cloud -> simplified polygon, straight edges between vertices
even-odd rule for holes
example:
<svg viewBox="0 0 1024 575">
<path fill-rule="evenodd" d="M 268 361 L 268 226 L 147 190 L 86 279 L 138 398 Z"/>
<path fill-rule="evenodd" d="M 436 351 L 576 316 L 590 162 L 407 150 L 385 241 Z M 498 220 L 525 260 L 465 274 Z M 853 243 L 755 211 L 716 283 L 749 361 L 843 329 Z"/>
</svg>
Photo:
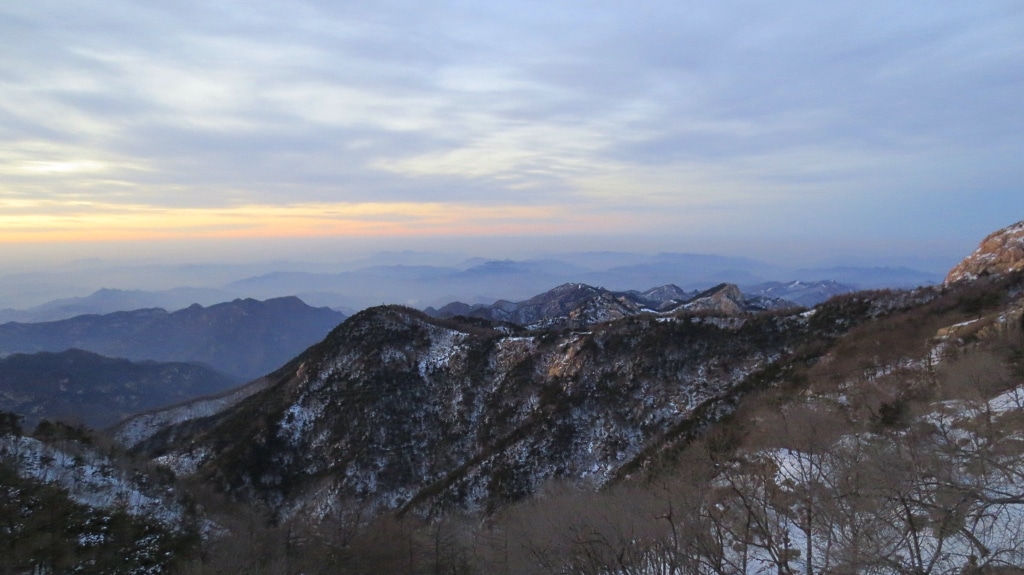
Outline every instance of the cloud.
<svg viewBox="0 0 1024 575">
<path fill-rule="evenodd" d="M 394 206 L 393 233 L 414 229 L 408 206 L 421 203 L 469 218 L 457 229 L 471 229 L 479 210 L 526 210 L 522 230 L 580 225 L 575 216 L 618 230 L 728 227 L 785 234 L 784 216 L 813 206 L 831 215 L 814 226 L 864 231 L 841 214 L 930 201 L 939 206 L 924 227 L 953 212 L 956 194 L 997 194 L 1022 182 L 1024 54 L 1019 41 L 1024 12 L 1017 2 L 986 1 L 922 8 L 912 2 L 651 2 L 635 5 L 609 2 L 417 3 L 398 1 L 366 3 L 300 2 L 239 3 L 43 0 L 0 7 L 0 35 L 9 40 L 0 56 L 0 200 L 35 198 L 52 202 L 39 206 L 124 205 L 124 219 L 165 210 L 222 210 L 230 222 L 255 206 L 287 212 L 297 206 Z"/>
</svg>

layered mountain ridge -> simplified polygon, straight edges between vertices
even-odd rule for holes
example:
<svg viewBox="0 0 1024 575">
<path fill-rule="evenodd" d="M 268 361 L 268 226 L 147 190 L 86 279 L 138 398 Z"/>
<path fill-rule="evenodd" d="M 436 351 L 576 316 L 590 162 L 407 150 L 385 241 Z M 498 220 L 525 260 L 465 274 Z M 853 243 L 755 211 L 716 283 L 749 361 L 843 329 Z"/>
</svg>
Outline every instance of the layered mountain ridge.
<svg viewBox="0 0 1024 575">
<path fill-rule="evenodd" d="M 66 419 L 80 422 L 95 428 L 102 428 L 145 410 L 163 407 L 223 391 L 237 384 L 236 380 L 200 364 L 160 362 L 134 362 L 104 357 L 87 351 L 73 349 L 60 352 L 42 352 L 34 354 L 16 354 L 0 359 L 0 410 L 23 414 L 27 425 L 34 425 L 42 419 Z"/>
<path fill-rule="evenodd" d="M 303 572 L 718 573 L 876 572 L 945 575 L 1016 573 L 1024 563 L 1018 540 L 1024 514 L 1022 475 L 1024 392 L 1024 273 L 1008 265 L 940 286 L 842 294 L 810 309 L 739 309 L 743 293 L 729 283 L 683 297 L 671 287 L 622 294 L 580 284 L 565 284 L 527 305 L 507 305 L 523 323 L 460 314 L 443 319 L 403 306 L 378 306 L 353 315 L 317 343 L 266 377 L 225 394 L 140 415 L 117 427 L 117 439 L 179 486 L 211 487 L 226 498 L 188 505 L 190 525 L 200 526 L 210 501 L 222 512 L 191 568 L 203 571 Z M 0 428 L 0 460 L 17 462 L 40 449 Z M 89 475 L 90 462 L 78 463 L 60 436 L 45 460 L 60 459 L 74 478 Z M 20 477 L 49 476 L 43 457 L 33 456 Z M 1012 242 L 988 252 L 995 261 L 1012 261 Z M 13 428 L 17 421 L 0 413 L 0 427 Z M 265 531 L 254 526 L 270 511 Z"/>
<path fill-rule="evenodd" d="M 559 327 L 580 327 L 643 314 L 652 315 L 666 315 L 678 312 L 702 311 L 713 314 L 734 316 L 744 313 L 797 307 L 794 303 L 778 298 L 744 295 L 736 285 L 724 283 L 701 292 L 689 293 L 672 284 L 649 289 L 645 292 L 631 291 L 617 292 L 580 283 L 566 283 L 522 302 L 500 300 L 490 305 L 482 304 L 470 305 L 459 302 L 451 303 L 437 310 L 428 307 L 425 311 L 428 315 L 445 318 L 463 316 L 511 323 L 535 329 Z"/>
<path fill-rule="evenodd" d="M 182 310 L 171 312 L 157 308 L 97 315 L 84 315 L 52 322 L 30 323 L 11 322 L 0 325 L 0 355 L 15 353 L 57 352 L 77 348 L 106 356 L 141 361 L 148 360 L 204 363 L 241 381 L 261 376 L 277 368 L 309 346 L 319 341 L 345 318 L 344 314 L 325 308 L 313 308 L 294 296 L 263 301 L 241 299 L 205 307 L 196 304 Z"/>
<path fill-rule="evenodd" d="M 792 369 L 826 359 L 829 348 L 861 323 L 887 321 L 936 300 L 961 302 L 938 286 L 906 292 L 874 292 L 837 297 L 807 312 L 752 305 L 735 285 L 724 284 L 691 296 L 671 285 L 648 293 L 614 292 L 577 283 L 566 284 L 523 302 L 498 302 L 490 306 L 454 306 L 434 314 L 455 317 L 435 318 L 407 307 L 385 306 L 363 310 L 333 331 L 325 340 L 270 376 L 264 386 L 217 412 L 133 435 L 136 449 L 183 473 L 193 473 L 240 497 L 264 501 L 282 514 L 324 516 L 352 509 L 440 514 L 446 509 L 493 509 L 532 493 L 545 479 L 581 479 L 600 485 L 657 462 L 659 456 L 729 413 L 741 394 L 782 384 Z M 902 358 L 905 365 L 925 365 L 926 357 Z"/>
<path fill-rule="evenodd" d="M 149 292 L 141 290 L 129 290 L 102 288 L 87 296 L 55 299 L 27 310 L 0 309 L 0 324 L 9 322 L 34 323 L 62 320 L 82 315 L 96 315 L 147 308 L 161 308 L 171 311 L 178 311 L 196 303 L 210 305 L 235 299 L 235 296 L 221 290 L 209 288 L 179 288 Z"/>
<path fill-rule="evenodd" d="M 731 411 L 741 395 L 779 382 L 796 350 L 813 342 L 829 342 L 858 324 L 939 297 L 938 288 L 839 299 L 808 312 L 737 315 L 696 310 L 633 316 L 579 328 L 527 330 L 508 323 L 495 324 L 467 318 L 436 319 L 410 308 L 383 306 L 357 313 L 316 346 L 268 378 L 260 387 L 214 412 L 200 409 L 190 418 L 184 405 L 169 425 L 156 421 L 150 430 L 131 420 L 121 428 L 121 439 L 180 473 L 194 474 L 239 497 L 261 500 L 286 515 L 405 512 L 433 515 L 448 509 L 494 509 L 533 493 L 546 479 L 584 479 L 598 486 L 652 464 Z M 690 300 L 697 303 L 736 295 L 736 287 L 721 286 Z M 578 284 L 560 290 L 590 292 Z"/>
</svg>

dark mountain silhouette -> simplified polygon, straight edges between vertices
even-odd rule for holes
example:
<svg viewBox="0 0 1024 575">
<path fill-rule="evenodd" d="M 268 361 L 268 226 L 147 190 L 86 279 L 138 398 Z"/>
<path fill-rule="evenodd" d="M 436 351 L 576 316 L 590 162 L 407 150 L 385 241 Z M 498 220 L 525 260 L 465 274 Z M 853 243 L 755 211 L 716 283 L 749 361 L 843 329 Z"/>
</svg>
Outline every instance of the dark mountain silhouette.
<svg viewBox="0 0 1024 575">
<path fill-rule="evenodd" d="M 269 372 L 283 364 L 307 347 L 319 341 L 345 318 L 344 314 L 325 308 L 312 308 L 293 296 L 262 301 L 241 299 L 208 307 L 196 305 L 171 313 L 161 309 L 148 309 L 99 315 L 85 315 L 59 321 L 38 323 L 7 323 L 0 326 L 0 353 L 29 353 L 77 348 L 112 357 L 140 360 L 201 362 L 240 380 L 251 379 Z"/>
<path fill-rule="evenodd" d="M 27 310 L 16 310 L 10 309 L 0 310 L 0 324 L 12 321 L 26 323 L 34 323 L 59 320 L 89 314 L 101 314 L 151 308 L 161 308 L 169 310 L 179 310 L 195 303 L 208 305 L 232 299 L 234 296 L 222 290 L 206 288 L 178 288 L 160 291 L 126 290 L 105 288 L 96 291 L 88 296 L 57 299 Z"/>
<path fill-rule="evenodd" d="M 187 363 L 137 362 L 109 358 L 81 350 L 73 349 L 55 353 L 16 354 L 0 359 L 0 409 L 24 416 L 26 425 L 31 427 L 41 419 L 74 421 L 93 427 L 106 427 L 141 411 L 162 407 L 222 391 L 237 384 L 236 380 L 200 364 Z"/>
</svg>

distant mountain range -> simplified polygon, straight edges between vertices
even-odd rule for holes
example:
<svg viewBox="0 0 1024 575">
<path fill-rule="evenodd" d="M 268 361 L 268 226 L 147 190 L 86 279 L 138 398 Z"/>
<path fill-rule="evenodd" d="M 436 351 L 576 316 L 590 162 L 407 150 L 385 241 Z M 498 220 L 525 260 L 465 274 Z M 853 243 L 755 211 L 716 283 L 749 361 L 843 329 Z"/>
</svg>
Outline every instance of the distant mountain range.
<svg viewBox="0 0 1024 575">
<path fill-rule="evenodd" d="M 565 282 L 578 282 L 615 291 L 627 291 L 642 286 L 676 285 L 687 291 L 697 291 L 722 283 L 736 284 L 747 294 L 756 294 L 759 285 L 771 282 L 812 284 L 830 279 L 853 289 L 902 288 L 940 283 L 945 272 L 926 272 L 907 268 L 869 267 L 796 268 L 774 265 L 748 258 L 682 253 L 640 254 L 612 252 L 585 252 L 556 254 L 544 259 L 500 260 L 481 258 L 457 259 L 429 253 L 389 253 L 357 262 L 333 265 L 277 262 L 260 265 L 213 266 L 193 265 L 121 265 L 110 269 L 82 264 L 59 274 L 47 273 L 0 275 L 0 300 L 7 309 L 0 309 L 0 323 L 53 321 L 87 313 L 98 314 L 154 307 L 175 311 L 194 303 L 208 305 L 237 298 L 265 299 L 294 295 L 313 306 L 326 306 L 350 314 L 375 304 L 398 303 L 418 308 L 439 307 L 454 301 L 491 304 L 498 300 L 521 301 Z M 83 296 L 84 286 L 107 286 Z M 796 302 L 806 306 L 821 300 L 805 300 Z M 166 286 L 195 286 L 170 289 Z"/>
<path fill-rule="evenodd" d="M 160 308 L 172 311 L 185 308 L 193 304 L 210 305 L 234 299 L 232 292 L 210 288 L 177 288 L 159 291 L 127 290 L 103 288 L 87 296 L 57 299 L 26 310 L 0 309 L 0 324 L 12 321 L 26 323 L 53 321 L 89 314 L 101 314 L 150 308 Z"/>
<path fill-rule="evenodd" d="M 123 359 L 113 359 L 76 349 L 54 353 L 16 354 L 0 359 L 0 410 L 24 415 L 26 425 L 30 427 L 42 419 L 76 421 L 92 427 L 107 427 L 126 417 L 146 410 L 170 405 L 223 391 L 237 384 L 237 380 L 200 364 L 176 362 L 133 362 Z"/>
<path fill-rule="evenodd" d="M 704 312 L 724 316 L 733 316 L 743 313 L 798 307 L 794 303 L 783 299 L 757 295 L 745 296 L 735 284 L 722 284 L 701 292 L 687 292 L 672 284 L 643 291 L 616 292 L 579 283 L 567 283 L 522 302 L 498 301 L 491 305 L 481 304 L 471 305 L 459 302 L 451 303 L 439 309 L 427 308 L 426 313 L 432 317 L 446 318 L 462 316 L 516 324 L 534 329 L 556 327 L 580 327 L 641 314 L 666 315 L 676 313 Z M 784 293 L 786 286 L 779 285 L 776 290 Z"/>
<path fill-rule="evenodd" d="M 782 299 L 806 307 L 812 307 L 835 296 L 855 292 L 857 288 L 849 284 L 844 284 L 834 280 L 823 280 L 812 282 L 795 281 L 787 282 L 766 282 L 744 288 L 744 293 L 753 296 Z"/>
<path fill-rule="evenodd" d="M 619 264 L 606 268 L 587 267 L 588 258 L 520 261 L 469 260 L 463 267 L 412 266 L 402 265 L 368 267 L 339 273 L 280 272 L 251 277 L 226 285 L 225 289 L 263 297 L 293 293 L 314 304 L 357 309 L 371 305 L 398 302 L 421 308 L 443 306 L 450 302 L 491 303 L 501 299 L 513 301 L 523 300 L 569 280 L 616 291 L 626 291 L 641 286 L 676 285 L 686 290 L 702 290 L 721 283 L 737 284 L 751 294 L 750 288 L 772 282 L 792 283 L 796 278 L 807 284 L 830 280 L 856 289 L 917 287 L 941 282 L 942 275 L 901 268 L 840 268 L 792 270 L 747 259 L 693 254 L 660 254 L 648 257 L 635 256 L 630 264 L 621 264 L 630 259 L 608 257 L 601 262 Z"/>
<path fill-rule="evenodd" d="M 240 381 L 252 379 L 276 369 L 309 346 L 319 341 L 346 318 L 345 314 L 326 308 L 313 308 L 294 296 L 261 301 L 245 299 L 203 307 L 197 304 L 175 312 L 156 308 L 97 315 L 83 315 L 55 322 L 27 323 L 12 322 L 0 325 L 0 354 L 50 352 L 76 348 L 111 357 L 139 360 L 201 362 Z"/>
</svg>

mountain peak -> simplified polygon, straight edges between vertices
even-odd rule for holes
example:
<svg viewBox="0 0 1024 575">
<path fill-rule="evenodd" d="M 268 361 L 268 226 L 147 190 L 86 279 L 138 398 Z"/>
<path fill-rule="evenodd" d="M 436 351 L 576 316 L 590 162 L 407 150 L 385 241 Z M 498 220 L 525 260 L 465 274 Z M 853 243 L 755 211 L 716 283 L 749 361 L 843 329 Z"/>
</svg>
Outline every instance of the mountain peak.
<svg viewBox="0 0 1024 575">
<path fill-rule="evenodd" d="M 701 311 L 719 313 L 726 315 L 737 315 L 743 312 L 744 306 L 744 298 L 736 284 L 723 283 L 698 294 L 683 307 L 690 311 Z"/>
<path fill-rule="evenodd" d="M 983 240 L 975 251 L 952 269 L 945 280 L 947 284 L 962 280 L 968 280 L 989 275 L 1008 273 L 1024 269 L 1024 220 L 992 233 Z"/>
</svg>

